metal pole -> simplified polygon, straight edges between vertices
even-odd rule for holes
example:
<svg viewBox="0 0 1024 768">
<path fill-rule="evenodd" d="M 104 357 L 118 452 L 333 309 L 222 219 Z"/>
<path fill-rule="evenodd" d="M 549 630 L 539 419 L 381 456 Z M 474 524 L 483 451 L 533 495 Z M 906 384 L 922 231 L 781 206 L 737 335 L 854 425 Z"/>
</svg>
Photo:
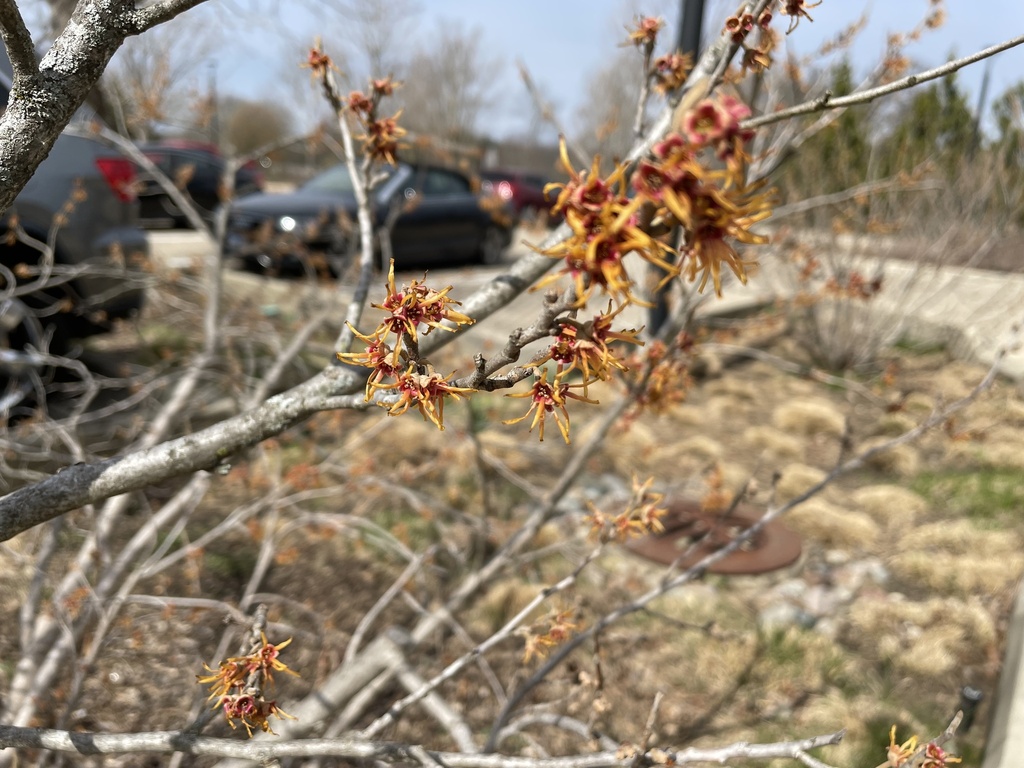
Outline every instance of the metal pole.
<svg viewBox="0 0 1024 768">
<path fill-rule="evenodd" d="M 677 48 L 683 54 L 691 54 L 696 61 L 701 45 L 701 36 L 703 23 L 705 0 L 681 0 L 681 21 L 679 26 Z"/>
<path fill-rule="evenodd" d="M 677 40 L 677 48 L 680 53 L 690 55 L 695 62 L 700 52 L 705 4 L 705 0 L 681 0 L 681 12 Z M 648 333 L 654 338 L 669 316 L 666 285 L 653 296 L 653 305 L 648 313 Z M 655 284 L 660 280 L 663 274 L 657 267 L 651 267 L 654 272 L 652 276 Z"/>
</svg>

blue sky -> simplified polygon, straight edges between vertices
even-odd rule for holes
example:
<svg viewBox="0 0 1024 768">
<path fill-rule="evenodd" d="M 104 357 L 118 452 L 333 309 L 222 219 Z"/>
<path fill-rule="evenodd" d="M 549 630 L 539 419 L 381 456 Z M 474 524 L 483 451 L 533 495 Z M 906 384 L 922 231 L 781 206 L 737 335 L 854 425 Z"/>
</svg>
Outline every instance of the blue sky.
<svg viewBox="0 0 1024 768">
<path fill-rule="evenodd" d="M 525 131 L 529 104 L 515 73 L 515 61 L 522 58 L 569 126 L 578 112 L 589 73 L 616 55 L 629 19 L 639 11 L 664 16 L 674 27 L 681 0 L 482 0 L 418 0 L 420 11 L 409 32 L 408 46 L 429 44 L 430 34 L 442 24 L 457 24 L 480 35 L 483 50 L 501 65 L 492 77 L 495 103 L 486 120 L 498 135 Z M 273 20 L 260 31 L 230 33 L 231 45 L 218 54 L 217 73 L 219 90 L 254 99 L 282 95 L 282 73 L 303 43 L 321 33 L 328 45 L 345 30 L 303 10 L 299 0 L 275 0 Z M 911 28 L 929 8 L 928 0 L 826 0 L 810 11 L 815 23 L 802 23 L 785 42 L 797 52 L 809 52 L 866 11 L 871 19 L 850 52 L 857 69 L 866 71 L 884 50 L 887 33 Z M 1024 32 L 1024 2 L 1020 0 L 947 0 L 947 23 L 940 29 L 929 33 L 905 50 L 921 69 L 944 62 L 952 53 L 962 55 Z M 1024 46 L 997 56 L 991 65 L 990 99 L 1024 77 Z M 716 34 L 724 18 L 736 8 L 736 0 L 707 0 L 705 35 Z M 984 65 L 974 65 L 961 75 L 963 84 L 975 94 L 981 81 Z M 255 4 L 268 8 L 262 0 L 212 0 L 212 3 Z M 304 86 L 300 76 L 287 85 L 289 94 Z M 306 97 L 294 100 L 297 105 L 313 103 Z"/>
</svg>

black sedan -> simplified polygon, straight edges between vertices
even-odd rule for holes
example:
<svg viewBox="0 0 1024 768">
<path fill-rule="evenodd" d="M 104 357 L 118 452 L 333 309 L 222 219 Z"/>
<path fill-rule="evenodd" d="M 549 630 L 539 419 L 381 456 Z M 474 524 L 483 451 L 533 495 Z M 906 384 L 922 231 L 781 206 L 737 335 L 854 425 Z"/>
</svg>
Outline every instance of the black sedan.
<svg viewBox="0 0 1024 768">
<path fill-rule="evenodd" d="M 384 179 L 373 191 L 375 250 L 379 265 L 391 255 L 399 269 L 430 264 L 448 265 L 472 261 L 498 263 L 510 241 L 511 220 L 500 200 L 480 196 L 468 176 L 448 168 L 400 163 L 387 171 Z M 277 273 L 303 271 L 340 275 L 358 252 L 358 231 L 353 183 L 345 166 L 340 164 L 316 176 L 291 194 L 256 194 L 236 200 L 231 206 L 225 248 L 226 255 L 239 259 L 249 268 Z"/>
</svg>

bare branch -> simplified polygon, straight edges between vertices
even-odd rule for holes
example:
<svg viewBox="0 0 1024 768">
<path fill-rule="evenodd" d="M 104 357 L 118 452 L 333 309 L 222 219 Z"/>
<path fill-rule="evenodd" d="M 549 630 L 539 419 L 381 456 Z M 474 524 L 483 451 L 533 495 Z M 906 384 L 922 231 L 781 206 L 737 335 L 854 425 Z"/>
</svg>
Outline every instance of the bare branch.
<svg viewBox="0 0 1024 768">
<path fill-rule="evenodd" d="M 25 87 L 38 73 L 37 59 L 31 35 L 14 0 L 1 0 L 0 5 L 0 34 L 6 47 L 13 71 L 14 83 L 15 88 Z"/>
<path fill-rule="evenodd" d="M 375 760 L 390 764 L 411 762 L 430 767 L 442 765 L 452 768 L 630 768 L 634 757 L 622 757 L 611 751 L 587 755 L 547 758 L 516 757 L 497 754 L 471 754 L 427 751 L 419 747 L 387 743 L 376 743 L 347 738 L 243 742 L 238 740 L 196 736 L 184 731 L 153 732 L 130 734 L 105 734 L 0 726 L 0 747 L 37 748 L 79 755 L 142 753 L 154 754 L 180 752 L 191 755 L 208 755 L 264 762 L 280 757 L 339 757 L 354 760 Z M 669 759 L 676 764 L 716 763 L 721 764 L 738 759 L 796 758 L 809 750 L 837 744 L 842 740 L 845 730 L 801 740 L 761 744 L 739 743 L 719 748 L 706 749 L 690 748 L 668 753 Z"/>
<path fill-rule="evenodd" d="M 962 68 L 1024 43 L 1023 34 L 968 56 L 957 59 L 939 67 L 912 75 L 878 87 L 841 97 L 833 98 L 829 92 L 816 99 L 794 107 L 743 121 L 740 126 L 745 129 L 752 129 L 779 122 L 799 116 L 835 108 L 846 107 L 870 102 L 874 100 L 950 74 Z"/>
<path fill-rule="evenodd" d="M 131 13 L 130 22 L 133 34 L 139 34 L 150 28 L 169 21 L 184 12 L 200 5 L 206 0 L 163 0 L 146 7 L 135 10 Z"/>
</svg>

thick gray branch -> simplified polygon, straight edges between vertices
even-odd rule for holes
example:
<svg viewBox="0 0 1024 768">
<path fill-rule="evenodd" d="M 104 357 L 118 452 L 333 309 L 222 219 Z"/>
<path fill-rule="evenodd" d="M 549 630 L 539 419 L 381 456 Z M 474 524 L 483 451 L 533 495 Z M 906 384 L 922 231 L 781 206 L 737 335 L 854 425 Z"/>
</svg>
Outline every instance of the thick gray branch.
<svg viewBox="0 0 1024 768">
<path fill-rule="evenodd" d="M 636 764 L 635 758 L 611 752 L 548 758 L 433 752 L 414 746 L 369 742 L 351 739 L 266 740 L 248 741 L 197 736 L 181 731 L 120 734 L 75 733 L 55 730 L 0 726 L 0 747 L 37 748 L 82 755 L 179 752 L 192 755 L 211 755 L 263 762 L 280 757 L 319 756 L 454 768 L 627 768 Z M 840 732 L 801 740 L 768 744 L 739 743 L 719 748 L 703 749 L 691 748 L 667 753 L 675 764 L 712 763 L 722 764 L 737 759 L 796 758 L 809 750 L 840 743 L 845 732 Z"/>
<path fill-rule="evenodd" d="M 133 12 L 131 19 L 131 34 L 140 34 L 146 30 L 172 19 L 178 15 L 206 1 L 204 0 L 164 0 Z"/>
<path fill-rule="evenodd" d="M 0 0 L 0 34 L 6 47 L 13 71 L 13 78 L 16 83 L 22 82 L 35 76 L 38 72 L 34 45 L 30 33 L 14 0 Z"/>
<path fill-rule="evenodd" d="M 240 449 L 280 433 L 322 408 L 325 395 L 342 382 L 352 386 L 355 382 L 341 370 L 328 370 L 302 385 L 269 400 L 259 407 L 202 431 L 166 442 L 152 448 L 93 464 L 72 465 L 36 485 L 18 490 L 0 500 L 0 540 L 4 540 L 64 512 L 177 476 L 215 467 Z"/>
</svg>

